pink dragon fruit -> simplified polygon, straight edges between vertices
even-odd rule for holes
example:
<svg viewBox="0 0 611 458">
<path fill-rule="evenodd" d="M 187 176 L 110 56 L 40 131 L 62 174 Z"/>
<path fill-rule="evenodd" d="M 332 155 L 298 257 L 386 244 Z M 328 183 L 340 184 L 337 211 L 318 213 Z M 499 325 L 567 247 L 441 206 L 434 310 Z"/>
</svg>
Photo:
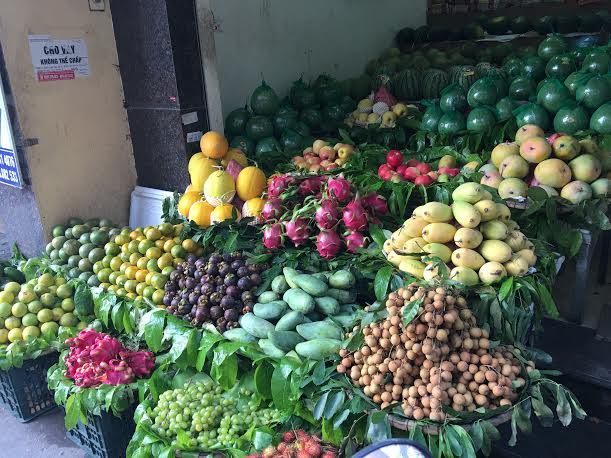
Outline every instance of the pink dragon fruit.
<svg viewBox="0 0 611 458">
<path fill-rule="evenodd" d="M 317 236 L 317 250 L 320 255 L 321 256 L 326 259 L 331 259 L 337 255 L 341 247 L 342 243 L 340 238 L 338 234 L 333 230 L 322 230 Z"/>
<path fill-rule="evenodd" d="M 315 195 L 319 195 L 321 191 L 321 187 L 324 182 L 328 180 L 326 176 L 315 176 L 304 180 L 300 183 L 298 192 L 300 196 Z"/>
<path fill-rule="evenodd" d="M 280 217 L 282 213 L 282 201 L 277 198 L 272 198 L 267 200 L 264 205 L 261 213 L 262 217 L 266 220 L 271 220 L 276 219 Z"/>
<path fill-rule="evenodd" d="M 244 202 L 243 200 L 239 199 L 239 198 L 236 194 L 233 199 L 231 201 L 231 205 L 232 205 L 241 213 L 243 208 Z"/>
<path fill-rule="evenodd" d="M 271 178 L 268 185 L 268 197 L 279 197 L 289 186 L 295 182 L 295 178 L 289 175 L 278 175 Z"/>
<path fill-rule="evenodd" d="M 114 359 L 109 362 L 104 374 L 100 379 L 101 383 L 112 385 L 129 384 L 135 379 L 134 372 L 125 361 Z"/>
<path fill-rule="evenodd" d="M 389 107 L 391 107 L 397 103 L 396 99 L 388 90 L 384 84 L 374 93 L 374 102 L 381 102 L 385 103 Z"/>
<path fill-rule="evenodd" d="M 371 213 L 375 214 L 384 215 L 388 213 L 388 207 L 385 199 L 377 193 L 374 192 L 367 195 L 362 199 L 362 203 L 363 207 Z"/>
<path fill-rule="evenodd" d="M 299 246 L 307 243 L 309 236 L 309 229 L 307 220 L 300 217 L 298 217 L 288 222 L 284 222 L 285 233 L 295 246 Z"/>
<path fill-rule="evenodd" d="M 226 169 L 227 173 L 229 173 L 235 182 L 237 179 L 239 174 L 244 167 L 236 161 L 232 159 L 227 165 Z"/>
<path fill-rule="evenodd" d="M 346 244 L 347 250 L 352 253 L 356 253 L 360 248 L 364 248 L 366 245 L 366 238 L 361 233 L 357 232 L 348 232 L 348 234 L 344 236 L 344 240 Z"/>
<path fill-rule="evenodd" d="M 342 213 L 342 219 L 344 224 L 348 230 L 355 232 L 361 231 L 366 229 L 368 224 L 367 215 L 365 210 L 358 199 L 354 199 L 345 207 Z"/>
<path fill-rule="evenodd" d="M 315 213 L 315 220 L 319 228 L 324 229 L 331 229 L 339 220 L 340 216 L 339 211 L 337 205 L 334 201 L 329 199 L 325 199 L 320 202 L 320 205 L 317 209 Z"/>
<path fill-rule="evenodd" d="M 136 377 L 147 377 L 154 367 L 155 362 L 153 353 L 149 351 L 135 351 L 133 352 L 127 352 L 121 353 L 121 359 L 127 362 L 128 366 L 134 373 Z"/>
<path fill-rule="evenodd" d="M 335 197 L 338 201 L 343 202 L 347 201 L 349 199 L 352 190 L 350 182 L 341 175 L 337 177 L 333 178 L 329 178 L 327 185 L 330 196 Z"/>
<path fill-rule="evenodd" d="M 266 248 L 271 249 L 277 249 L 283 246 L 283 239 L 282 226 L 279 222 L 266 226 L 263 232 L 263 243 Z"/>
</svg>

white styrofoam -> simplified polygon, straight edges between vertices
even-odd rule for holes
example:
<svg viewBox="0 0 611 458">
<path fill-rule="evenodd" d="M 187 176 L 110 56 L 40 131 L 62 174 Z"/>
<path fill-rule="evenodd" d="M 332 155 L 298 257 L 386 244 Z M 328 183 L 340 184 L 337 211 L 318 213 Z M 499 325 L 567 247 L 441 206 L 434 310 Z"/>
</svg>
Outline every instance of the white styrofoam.
<svg viewBox="0 0 611 458">
<path fill-rule="evenodd" d="M 172 192 L 145 187 L 137 186 L 131 194 L 131 200 L 129 224 L 131 228 L 157 225 L 162 222 L 162 205 L 164 198 L 172 196 Z"/>
</svg>

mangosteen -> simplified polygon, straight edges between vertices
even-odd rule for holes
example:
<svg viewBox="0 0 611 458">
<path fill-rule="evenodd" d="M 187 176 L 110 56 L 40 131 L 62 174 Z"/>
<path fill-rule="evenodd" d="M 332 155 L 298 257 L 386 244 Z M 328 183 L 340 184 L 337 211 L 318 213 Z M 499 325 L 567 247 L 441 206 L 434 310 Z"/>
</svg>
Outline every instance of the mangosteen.
<svg viewBox="0 0 611 458">
<path fill-rule="evenodd" d="M 243 289 L 241 290 L 246 290 L 250 289 L 252 285 L 251 280 L 247 277 L 243 277 L 239 279 L 237 283 L 238 288 Z"/>
<path fill-rule="evenodd" d="M 173 282 L 174 282 L 178 280 L 180 276 L 180 272 L 179 270 L 174 270 L 170 273 L 169 280 Z M 178 267 L 176 268 L 178 269 Z"/>
<path fill-rule="evenodd" d="M 216 292 L 210 295 L 210 302 L 215 305 L 221 304 L 220 303 L 220 302 L 223 296 L 221 293 L 217 292 Z"/>
<path fill-rule="evenodd" d="M 172 301 L 172 297 L 168 294 L 166 292 L 163 297 L 163 303 L 166 307 L 170 305 L 171 305 Z"/>
<path fill-rule="evenodd" d="M 203 308 L 198 308 L 196 311 L 195 315 L 195 319 L 199 322 L 203 322 L 204 318 L 205 318 Z"/>
<path fill-rule="evenodd" d="M 197 304 L 198 300 L 200 296 L 195 292 L 193 292 L 189 294 L 189 303 L 193 305 Z"/>
<path fill-rule="evenodd" d="M 238 283 L 238 280 L 237 276 L 233 273 L 228 273 L 224 278 L 224 283 L 226 286 L 230 286 L 235 285 Z"/>
<path fill-rule="evenodd" d="M 208 283 L 201 285 L 201 290 L 202 294 L 209 295 L 213 293 L 215 289 L 213 285 L 209 283 Z"/>
<path fill-rule="evenodd" d="M 199 281 L 203 275 L 203 272 L 199 270 L 196 270 L 194 274 L 194 279 L 198 281 Z"/>
<path fill-rule="evenodd" d="M 216 253 L 212 253 L 209 258 L 209 261 L 216 264 L 222 261 L 222 258 L 218 253 L 214 252 Z"/>
<path fill-rule="evenodd" d="M 176 310 L 176 306 L 172 305 L 171 305 L 166 308 L 167 313 L 174 314 Z"/>
<path fill-rule="evenodd" d="M 197 302 L 199 306 L 204 306 L 209 304 L 209 299 L 207 295 L 200 295 Z"/>
<path fill-rule="evenodd" d="M 228 321 L 236 321 L 238 318 L 239 314 L 237 309 L 232 308 L 230 309 L 226 309 L 224 313 L 224 318 Z"/>
<path fill-rule="evenodd" d="M 218 273 L 218 266 L 215 264 L 208 264 L 208 266 L 206 270 L 207 274 L 212 275 L 217 275 Z"/>
<path fill-rule="evenodd" d="M 231 296 L 235 298 L 239 297 L 241 292 L 239 288 L 237 286 L 233 285 L 232 286 L 228 286 L 226 289 L 226 294 Z"/>
<path fill-rule="evenodd" d="M 231 270 L 231 268 L 229 264 L 225 263 L 221 263 L 220 265 L 219 263 L 219 270 L 218 268 L 219 275 L 223 277 L 228 274 Z"/>
<path fill-rule="evenodd" d="M 206 265 L 206 261 L 204 258 L 200 258 L 195 261 L 195 266 L 198 270 L 205 266 Z"/>
<path fill-rule="evenodd" d="M 239 259 L 235 259 L 231 264 L 231 268 L 235 271 L 236 271 L 245 264 L 243 260 Z"/>
<path fill-rule="evenodd" d="M 217 285 L 222 285 L 223 283 L 223 277 L 219 276 L 220 277 L 216 277 L 214 283 Z"/>
<path fill-rule="evenodd" d="M 201 294 L 201 284 L 197 284 L 199 285 L 196 285 L 193 291 L 198 294 Z"/>
<path fill-rule="evenodd" d="M 206 306 L 201 309 L 204 317 L 206 319 L 210 318 L 210 307 L 209 307 Z"/>
<path fill-rule="evenodd" d="M 185 288 L 186 283 L 186 279 L 182 278 L 181 277 L 178 281 L 178 285 L 179 289 L 181 289 Z"/>
<path fill-rule="evenodd" d="M 253 285 L 258 286 L 261 282 L 262 281 L 261 276 L 257 273 L 253 273 L 249 277 Z"/>
<path fill-rule="evenodd" d="M 189 277 L 193 277 L 194 274 L 196 270 L 194 266 L 190 265 L 189 266 L 185 272 Z"/>
<path fill-rule="evenodd" d="M 244 305 L 244 307 L 242 309 L 242 314 L 246 314 L 252 311 L 253 308 L 252 305 Z"/>
<path fill-rule="evenodd" d="M 184 265 L 183 263 L 179 263 L 176 267 L 176 269 L 175 271 L 179 274 L 183 272 L 184 270 Z"/>
<path fill-rule="evenodd" d="M 171 302 L 171 307 L 175 308 L 177 307 L 179 303 L 179 299 L 176 297 L 174 297 Z"/>
<path fill-rule="evenodd" d="M 212 308 L 211 306 L 210 313 L 211 317 L 216 320 L 217 319 L 221 317 L 224 313 L 223 309 L 219 306 L 213 306 Z"/>
<path fill-rule="evenodd" d="M 188 277 L 185 282 L 185 286 L 190 289 L 194 288 L 197 283 L 195 279 L 191 277 Z"/>
<path fill-rule="evenodd" d="M 195 264 L 197 257 L 193 254 L 188 254 L 185 259 L 189 264 Z"/>
<path fill-rule="evenodd" d="M 235 304 L 235 302 L 234 298 L 228 295 L 226 295 L 222 297 L 220 304 L 221 307 L 225 310 L 232 308 Z"/>
<path fill-rule="evenodd" d="M 225 296 L 226 293 L 226 289 L 227 287 L 223 285 L 221 285 L 217 287 L 216 292 L 218 292 Z"/>
<path fill-rule="evenodd" d="M 229 263 L 233 261 L 234 257 L 231 253 L 226 253 L 222 255 L 224 261 Z"/>
<path fill-rule="evenodd" d="M 249 291 L 245 291 L 241 293 L 241 298 L 243 302 L 252 302 L 254 299 L 253 293 Z"/>
</svg>

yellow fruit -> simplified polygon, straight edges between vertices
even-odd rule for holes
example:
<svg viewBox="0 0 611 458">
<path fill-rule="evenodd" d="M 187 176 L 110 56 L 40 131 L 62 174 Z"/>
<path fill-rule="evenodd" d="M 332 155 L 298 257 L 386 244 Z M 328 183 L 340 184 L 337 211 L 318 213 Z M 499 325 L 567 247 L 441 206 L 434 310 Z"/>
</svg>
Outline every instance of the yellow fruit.
<svg viewBox="0 0 611 458">
<path fill-rule="evenodd" d="M 155 241 L 159 240 L 160 239 L 162 235 L 159 229 L 154 227 L 152 227 L 145 232 L 145 236 L 148 240 Z"/>
<path fill-rule="evenodd" d="M 169 239 L 164 242 L 163 249 L 166 253 L 169 253 L 174 245 L 176 245 L 176 243 L 173 239 Z"/>
<path fill-rule="evenodd" d="M 420 237 L 424 228 L 430 223 L 423 218 L 413 216 L 407 220 L 403 223 L 401 231 L 408 237 L 412 238 L 415 237 Z"/>
<path fill-rule="evenodd" d="M 426 241 L 421 237 L 416 237 L 406 241 L 400 251 L 404 253 L 421 253 L 425 252 Z M 418 257 L 414 259 L 419 259 Z"/>
<path fill-rule="evenodd" d="M 504 240 L 511 248 L 515 253 L 525 248 L 525 244 L 527 240 L 526 236 L 522 232 L 517 230 L 512 230 L 514 231 L 509 232 Z"/>
<path fill-rule="evenodd" d="M 185 239 L 182 243 L 182 248 L 188 253 L 192 253 L 196 250 L 198 246 L 196 242 L 191 239 Z"/>
<path fill-rule="evenodd" d="M 485 239 L 502 240 L 506 238 L 508 234 L 508 230 L 506 225 L 501 221 L 497 220 L 493 220 L 482 224 L 480 230 Z"/>
<path fill-rule="evenodd" d="M 8 343 L 8 337 L 9 331 L 6 329 L 0 329 L 0 344 L 5 344 L 7 341 Z"/>
<path fill-rule="evenodd" d="M 264 172 L 256 166 L 250 166 L 241 170 L 236 180 L 235 187 L 239 198 L 244 201 L 260 196 L 265 188 L 266 184 L 266 178 Z"/>
<path fill-rule="evenodd" d="M 495 219 L 497 215 L 497 207 L 495 202 L 491 200 L 482 200 L 474 204 L 474 206 L 479 212 L 481 217 L 481 221 L 489 221 Z"/>
<path fill-rule="evenodd" d="M 202 153 L 201 151 L 196 153 L 189 159 L 188 166 L 188 172 L 191 174 L 201 159 L 205 159 L 205 157 Z"/>
<path fill-rule="evenodd" d="M 478 231 L 474 229 L 466 228 L 459 228 L 454 235 L 454 242 L 458 247 L 463 248 L 467 248 L 472 249 L 477 247 L 482 243 L 483 238 L 482 234 Z"/>
<path fill-rule="evenodd" d="M 502 221 L 506 221 L 510 220 L 511 217 L 511 213 L 509 209 L 505 204 L 497 203 L 496 204 L 497 213 L 496 218 Z"/>
<path fill-rule="evenodd" d="M 483 198 L 483 190 L 484 190 L 480 184 L 472 182 L 468 182 L 462 184 L 455 189 L 452 194 L 452 198 L 454 202 L 459 201 L 464 201 L 473 204 L 477 202 Z"/>
<path fill-rule="evenodd" d="M 193 167 L 190 171 L 191 185 L 192 191 L 202 192 L 205 183 L 207 179 L 214 171 L 218 170 L 218 164 L 214 160 L 203 157 L 201 157 Z"/>
<path fill-rule="evenodd" d="M 463 267 L 457 266 L 451 270 L 449 275 L 450 279 L 466 285 L 467 286 L 471 286 L 475 285 L 479 282 L 479 278 L 478 274 L 474 270 L 467 267 Z"/>
<path fill-rule="evenodd" d="M 237 220 L 239 220 L 241 216 L 239 211 L 231 204 L 223 204 L 218 206 L 217 206 L 211 214 L 211 224 L 215 224 L 234 218 Z"/>
<path fill-rule="evenodd" d="M 244 217 L 251 217 L 258 218 L 261 213 L 266 201 L 258 196 L 254 198 L 250 199 L 245 202 L 242 209 L 242 213 Z"/>
<path fill-rule="evenodd" d="M 413 238 L 408 235 L 407 231 L 402 228 L 398 229 L 398 230 L 391 234 L 390 240 L 390 244 L 392 248 L 398 250 L 402 250 L 405 243 L 407 241 L 411 238 Z"/>
<path fill-rule="evenodd" d="M 506 243 L 499 240 L 484 240 L 479 248 L 480 254 L 488 261 L 493 261 L 501 263 L 504 263 L 510 260 L 512 256 L 512 251 L 510 247 Z"/>
<path fill-rule="evenodd" d="M 446 223 L 431 223 L 424 227 L 422 231 L 422 237 L 429 243 L 445 243 L 449 242 L 453 240 L 456 229 L 453 225 Z"/>
<path fill-rule="evenodd" d="M 537 258 L 533 251 L 529 249 L 525 248 L 517 252 L 516 254 L 522 258 L 527 262 L 529 266 L 533 266 L 536 264 Z"/>
<path fill-rule="evenodd" d="M 187 217 L 190 209 L 193 204 L 201 199 L 201 194 L 198 192 L 190 192 L 183 195 L 180 199 L 178 203 L 178 210 L 181 215 Z"/>
<path fill-rule="evenodd" d="M 212 205 L 205 201 L 200 201 L 194 203 L 191 207 L 188 214 L 188 220 L 196 222 L 194 223 L 203 228 L 210 226 L 210 216 L 214 208 Z"/>
<path fill-rule="evenodd" d="M 469 228 L 474 228 L 478 226 L 481 220 L 481 216 L 478 210 L 471 204 L 465 201 L 455 201 L 452 205 L 452 210 L 454 217 L 459 224 L 464 227 Z"/>
<path fill-rule="evenodd" d="M 221 133 L 213 131 L 208 131 L 200 138 L 200 146 L 202 154 L 206 157 L 216 159 L 223 158 L 228 151 L 228 141 Z"/>
<path fill-rule="evenodd" d="M 220 164 L 224 167 L 227 167 L 228 163 L 232 160 L 234 160 L 242 166 L 247 168 L 248 164 L 248 160 L 245 154 L 241 150 L 236 148 L 233 148 L 228 150 Z"/>
<path fill-rule="evenodd" d="M 491 284 L 504 278 L 507 274 L 505 267 L 501 264 L 497 262 L 491 261 L 492 262 L 487 262 L 481 266 L 478 273 L 480 280 L 485 284 Z"/>
<path fill-rule="evenodd" d="M 138 267 L 134 266 L 130 266 L 126 268 L 125 273 L 126 277 L 130 280 L 132 280 L 136 278 L 136 275 L 138 271 Z"/>
<path fill-rule="evenodd" d="M 512 276 L 521 276 L 527 273 L 529 266 L 527 261 L 518 255 L 516 253 L 509 261 L 504 264 L 505 269 L 506 269 L 508 274 Z"/>
<path fill-rule="evenodd" d="M 428 243 L 423 248 L 424 251 L 432 256 L 438 257 L 445 263 L 449 262 L 451 258 L 452 254 L 452 250 L 444 244 L 436 243 Z"/>
<path fill-rule="evenodd" d="M 8 339 L 10 342 L 14 342 L 18 341 L 23 340 L 23 336 L 21 328 L 14 328 L 9 331 L 8 335 Z"/>
<path fill-rule="evenodd" d="M 159 248 L 155 246 L 147 249 L 145 255 L 147 258 L 156 260 L 160 258 L 162 254 L 162 252 Z"/>
<path fill-rule="evenodd" d="M 424 274 L 425 264 L 417 260 L 409 259 L 403 259 L 399 265 L 399 269 L 403 272 L 407 273 L 417 278 L 423 278 Z"/>
<path fill-rule="evenodd" d="M 146 281 L 146 275 L 148 274 L 148 270 L 144 269 L 143 270 L 139 270 L 136 272 L 135 279 L 137 281 L 140 283 L 142 283 Z"/>
<path fill-rule="evenodd" d="M 451 260 L 454 265 L 458 267 L 467 267 L 475 271 L 479 270 L 479 269 L 485 262 L 484 258 L 480 254 L 473 250 L 464 248 L 458 248 L 452 252 Z"/>
<path fill-rule="evenodd" d="M 423 273 L 423 278 L 428 281 L 432 280 L 438 277 L 439 273 L 439 269 L 434 263 L 430 263 L 426 265 L 426 266 Z"/>
<path fill-rule="evenodd" d="M 236 193 L 235 184 L 232 177 L 226 172 L 218 169 L 209 176 L 204 185 L 204 190 L 205 200 L 215 207 L 225 203 L 228 203 L 232 200 Z"/>
<path fill-rule="evenodd" d="M 448 205 L 438 202 L 430 202 L 425 204 L 421 210 L 421 214 L 423 219 L 430 223 L 439 222 L 449 222 L 452 218 L 452 209 Z"/>
</svg>

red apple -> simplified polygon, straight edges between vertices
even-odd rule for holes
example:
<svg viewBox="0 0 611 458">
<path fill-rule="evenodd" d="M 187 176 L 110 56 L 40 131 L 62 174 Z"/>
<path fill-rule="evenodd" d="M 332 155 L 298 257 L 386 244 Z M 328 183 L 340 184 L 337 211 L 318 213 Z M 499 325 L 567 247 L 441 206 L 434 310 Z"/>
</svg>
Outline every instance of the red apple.
<svg viewBox="0 0 611 458">
<path fill-rule="evenodd" d="M 321 159 L 319 157 L 315 156 L 316 157 L 311 157 L 305 160 L 308 165 L 317 165 L 321 163 Z"/>
<path fill-rule="evenodd" d="M 326 159 L 330 161 L 334 161 L 336 157 L 336 152 L 333 148 L 329 146 L 326 146 L 321 148 L 319 152 L 319 157 L 320 155 L 321 159 Z"/>
<path fill-rule="evenodd" d="M 414 181 L 414 179 L 420 175 L 420 171 L 415 167 L 407 167 L 403 173 L 403 177 L 407 180 Z"/>
<path fill-rule="evenodd" d="M 386 181 L 388 181 L 390 178 L 393 171 L 389 165 L 385 163 L 380 166 L 378 170 L 378 176 L 382 179 Z"/>
<path fill-rule="evenodd" d="M 458 168 L 448 168 L 445 173 L 453 177 L 459 174 L 460 173 L 460 169 Z"/>
<path fill-rule="evenodd" d="M 428 175 L 421 175 L 415 178 L 414 182 L 417 186 L 418 185 L 428 186 L 433 183 L 433 179 Z"/>
<path fill-rule="evenodd" d="M 395 168 L 402 164 L 403 162 L 403 156 L 400 150 L 390 150 L 387 154 L 386 158 L 386 162 L 391 166 Z"/>
<path fill-rule="evenodd" d="M 406 164 L 409 167 L 416 167 L 419 163 L 420 162 L 415 159 L 411 159 L 407 161 Z"/>
<path fill-rule="evenodd" d="M 425 163 L 419 163 L 416 167 L 421 173 L 422 174 L 427 174 L 431 169 L 429 164 Z"/>
<path fill-rule="evenodd" d="M 451 168 L 443 166 L 441 167 L 439 167 L 437 171 L 441 174 L 447 174 L 447 171 Z"/>
<path fill-rule="evenodd" d="M 313 164 L 309 166 L 309 171 L 312 172 L 316 173 L 320 171 L 321 169 L 321 168 L 320 164 Z"/>
<path fill-rule="evenodd" d="M 339 165 L 334 162 L 331 163 L 325 167 L 325 170 L 328 171 L 335 169 L 339 167 Z"/>
<path fill-rule="evenodd" d="M 407 170 L 407 166 L 406 164 L 402 164 L 398 166 L 396 170 L 398 174 L 403 175 L 405 170 L 406 168 Z"/>
<path fill-rule="evenodd" d="M 316 154 L 310 151 L 311 152 L 305 152 L 303 155 L 303 156 L 306 160 L 315 157 L 319 157 Z"/>
</svg>

